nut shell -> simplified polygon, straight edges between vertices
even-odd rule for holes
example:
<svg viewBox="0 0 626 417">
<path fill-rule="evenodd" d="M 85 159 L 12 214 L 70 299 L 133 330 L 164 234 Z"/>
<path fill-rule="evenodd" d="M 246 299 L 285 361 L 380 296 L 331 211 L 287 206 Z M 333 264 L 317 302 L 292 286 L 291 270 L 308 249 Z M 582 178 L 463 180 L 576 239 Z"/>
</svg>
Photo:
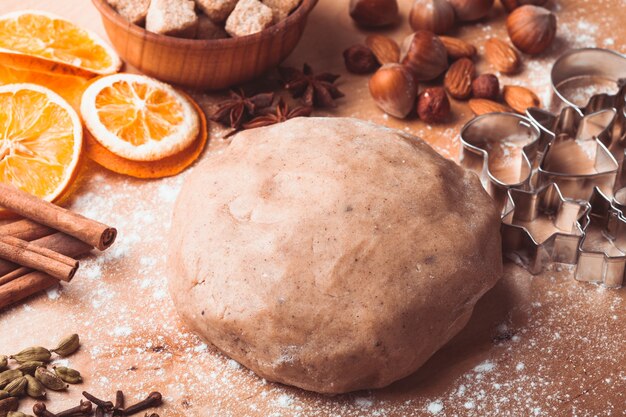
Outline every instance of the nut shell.
<svg viewBox="0 0 626 417">
<path fill-rule="evenodd" d="M 386 64 L 381 67 L 372 77 L 369 82 L 369 86 L 370 92 L 376 104 L 380 108 L 386 113 L 398 118 L 405 118 L 411 111 L 414 107 L 417 91 L 417 86 L 413 77 L 409 70 L 400 64 Z"/>
<path fill-rule="evenodd" d="M 493 100 L 497 100 L 500 91 L 499 82 L 498 78 L 492 74 L 482 74 L 475 79 L 472 83 L 472 96 L 475 98 L 479 98 Z"/>
<path fill-rule="evenodd" d="M 522 52 L 533 55 L 539 54 L 546 50 L 552 43 L 556 35 L 557 25 L 556 16 L 548 10 L 542 7 L 530 5 L 525 5 L 514 10 L 508 17 L 506 21 L 506 25 L 509 36 L 513 44 Z"/>
<path fill-rule="evenodd" d="M 475 75 L 475 70 L 473 62 L 468 58 L 461 58 L 453 63 L 448 70 L 444 78 L 444 88 L 452 98 L 463 100 L 468 98 L 471 94 L 471 89 L 472 81 Z"/>
<path fill-rule="evenodd" d="M 448 68 L 448 58 L 446 48 L 438 37 L 430 31 L 421 30 L 407 37 L 403 42 L 401 56 L 402 56 L 401 63 L 409 69 L 413 74 L 417 81 L 428 81 L 436 78 Z"/>
<path fill-rule="evenodd" d="M 349 12 L 352 19 L 359 25 L 365 27 L 381 27 L 390 25 L 396 23 L 399 18 L 399 10 L 397 0 L 351 0 L 349 6 Z"/>
<path fill-rule="evenodd" d="M 454 9 L 457 18 L 462 21 L 472 21 L 480 19 L 487 15 L 493 6 L 494 0 L 448 0 Z"/>
<path fill-rule="evenodd" d="M 442 34 L 448 32 L 454 27 L 455 21 L 455 13 L 453 8 L 447 0 L 415 0 L 411 9 L 409 16 L 409 23 L 414 31 L 421 30 L 427 30 L 437 34 Z"/>
<path fill-rule="evenodd" d="M 440 123 L 446 121 L 450 115 L 450 102 L 443 88 L 438 87 L 424 89 L 418 96 L 417 111 L 418 117 L 428 123 Z"/>
</svg>

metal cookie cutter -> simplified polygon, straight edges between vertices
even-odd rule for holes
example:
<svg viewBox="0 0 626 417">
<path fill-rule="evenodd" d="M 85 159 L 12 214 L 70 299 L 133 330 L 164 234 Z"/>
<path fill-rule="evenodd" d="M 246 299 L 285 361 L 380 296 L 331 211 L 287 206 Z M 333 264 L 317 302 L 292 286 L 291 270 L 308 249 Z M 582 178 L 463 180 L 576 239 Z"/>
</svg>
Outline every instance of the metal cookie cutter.
<svg viewBox="0 0 626 417">
<path fill-rule="evenodd" d="M 558 184 L 564 196 L 572 199 L 588 200 L 595 187 L 599 187 L 605 192 L 612 192 L 618 172 L 619 164 L 607 147 L 611 142 L 611 130 L 616 117 L 616 110 L 612 108 L 600 110 L 584 116 L 579 109 L 570 106 L 563 109 L 559 115 L 555 115 L 547 111 L 535 108 L 526 109 L 528 117 L 541 131 L 549 143 L 541 158 L 537 172 L 537 183 L 538 187 L 554 182 Z"/>
<path fill-rule="evenodd" d="M 502 218 L 501 232 L 504 251 L 506 257 L 526 268 L 531 274 L 537 274 L 541 272 L 544 265 L 551 261 L 570 264 L 576 264 L 580 242 L 584 234 L 580 221 L 584 220 L 589 210 L 589 204 L 565 199 L 556 184 L 551 184 L 532 192 L 515 189 L 509 189 L 507 209 Z"/>
<path fill-rule="evenodd" d="M 596 187 L 607 193 L 612 193 L 619 169 L 619 165 L 611 153 L 600 140 L 582 142 L 572 139 L 567 135 L 558 135 L 548 146 L 538 167 L 537 180 L 538 187 L 553 183 L 558 184 L 563 195 L 568 198 L 578 200 L 588 200 Z"/>
<path fill-rule="evenodd" d="M 578 263 L 575 273 L 575 280 L 598 283 L 610 288 L 619 288 L 624 284 L 626 268 L 626 219 L 619 207 L 620 203 L 616 200 L 610 201 L 600 190 L 596 188 L 590 200 L 591 209 L 584 223 L 584 229 L 585 234 L 580 243 Z"/>
<path fill-rule="evenodd" d="M 461 142 L 461 150 L 460 161 L 462 166 L 477 173 L 481 179 L 484 187 L 492 197 L 501 212 L 506 206 L 508 190 L 514 188 L 529 189 L 534 165 L 540 146 L 541 132 L 527 118 L 511 113 L 491 113 L 474 118 L 463 127 L 460 134 Z"/>
<path fill-rule="evenodd" d="M 626 76 L 626 56 L 611 50 L 596 48 L 585 48 L 572 50 L 562 55 L 554 64 L 551 73 L 551 78 L 554 102 L 560 102 L 578 109 L 584 114 L 590 114 L 602 109 L 614 108 L 617 112 L 617 116 L 612 128 L 612 135 L 613 143 L 620 143 L 623 147 L 626 139 L 626 86 L 624 80 Z M 585 97 L 575 97 L 570 91 L 590 87 L 597 92 L 584 104 Z M 619 90 L 616 94 L 598 93 L 597 89 L 604 89 L 611 91 Z"/>
</svg>

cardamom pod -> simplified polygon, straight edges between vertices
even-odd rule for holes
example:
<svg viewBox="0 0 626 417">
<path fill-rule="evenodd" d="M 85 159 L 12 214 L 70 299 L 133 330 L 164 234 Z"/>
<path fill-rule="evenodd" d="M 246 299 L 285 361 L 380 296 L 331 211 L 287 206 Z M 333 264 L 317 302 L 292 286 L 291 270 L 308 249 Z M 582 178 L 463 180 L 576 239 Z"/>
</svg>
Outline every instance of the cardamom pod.
<svg viewBox="0 0 626 417">
<path fill-rule="evenodd" d="M 10 397 L 0 401 L 0 415 L 4 412 L 12 411 L 16 411 L 18 407 L 19 403 L 19 400 L 15 397 Z"/>
<path fill-rule="evenodd" d="M 21 396 L 24 392 L 26 388 L 27 384 L 27 380 L 23 376 L 16 379 L 11 382 L 5 387 L 5 391 L 7 391 L 10 396 L 17 397 Z"/>
<path fill-rule="evenodd" d="M 36 346 L 25 349 L 18 353 L 9 357 L 21 364 L 30 361 L 36 361 L 49 362 L 51 355 L 51 351 L 42 347 Z"/>
<path fill-rule="evenodd" d="M 8 357 L 5 355 L 0 355 L 0 371 L 8 366 Z"/>
<path fill-rule="evenodd" d="M 33 417 L 33 416 L 17 411 L 10 411 L 7 413 L 7 417 Z"/>
<path fill-rule="evenodd" d="M 40 381 L 39 381 L 34 377 L 30 375 L 24 375 L 27 380 L 26 394 L 33 398 L 42 398 L 46 396 L 46 393 L 43 386 Z"/>
<path fill-rule="evenodd" d="M 69 356 L 70 355 L 77 351 L 80 345 L 80 340 L 78 334 L 73 334 L 64 338 L 55 349 L 51 351 L 63 357 Z"/>
<path fill-rule="evenodd" d="M 35 378 L 41 382 L 46 388 L 53 390 L 58 391 L 66 389 L 69 386 L 62 381 L 58 376 L 45 368 L 41 367 L 36 369 L 35 374 Z"/>
<path fill-rule="evenodd" d="M 5 386 L 14 380 L 24 375 L 22 373 L 20 370 L 15 369 L 13 370 L 7 370 L 1 373 L 0 374 L 0 389 L 4 388 Z"/>
<path fill-rule="evenodd" d="M 28 361 L 20 365 L 17 369 L 21 371 L 24 375 L 28 374 L 30 375 L 34 375 L 35 370 L 39 367 L 41 367 L 45 366 L 45 363 L 41 361 Z"/>
<path fill-rule="evenodd" d="M 7 393 L 5 390 L 0 390 L 0 400 L 2 400 L 9 397 L 8 391 Z"/>
<path fill-rule="evenodd" d="M 70 368 L 59 366 L 54 368 L 55 373 L 64 381 L 70 384 L 77 384 L 82 382 L 82 378 L 80 372 Z"/>
</svg>

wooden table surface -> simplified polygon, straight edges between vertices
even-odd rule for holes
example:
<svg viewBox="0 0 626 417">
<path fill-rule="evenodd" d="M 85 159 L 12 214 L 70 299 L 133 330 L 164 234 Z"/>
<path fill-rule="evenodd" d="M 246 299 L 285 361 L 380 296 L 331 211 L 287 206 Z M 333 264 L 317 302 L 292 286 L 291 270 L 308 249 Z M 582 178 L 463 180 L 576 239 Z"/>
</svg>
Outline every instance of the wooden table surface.
<svg viewBox="0 0 626 417">
<path fill-rule="evenodd" d="M 534 278 L 516 265 L 506 265 L 504 279 L 479 302 L 469 325 L 419 371 L 385 389 L 326 398 L 264 381 L 214 350 L 190 332 L 178 318 L 167 293 L 165 263 L 169 221 L 175 197 L 186 175 L 155 181 L 141 181 L 113 174 L 89 162 L 82 171 L 69 207 L 120 228 L 119 240 L 111 250 L 82 260 L 79 273 L 71 285 L 56 288 L 0 313 L 0 353 L 11 353 L 33 344 L 53 345 L 62 335 L 76 331 L 82 337 L 83 347 L 68 363 L 83 372 L 85 383 L 64 393 L 50 393 L 49 409 L 57 411 L 77 402 L 83 388 L 110 399 L 121 388 L 132 398 L 141 398 L 154 389 L 162 392 L 166 401 L 161 416 L 387 416 L 422 415 L 515 416 L 626 415 L 626 289 L 610 290 L 573 281 L 571 268 L 553 267 Z M 296 66 L 308 61 L 315 69 L 341 73 L 340 88 L 347 94 L 335 111 L 318 115 L 351 116 L 410 131 L 428 141 L 446 157 L 457 157 L 459 127 L 472 116 L 465 103 L 453 103 L 454 117 L 450 123 L 431 127 L 417 120 L 393 120 L 377 110 L 369 96 L 366 77 L 346 74 L 340 52 L 351 44 L 361 41 L 365 35 L 353 26 L 347 16 L 347 1 L 322 0 L 312 14 L 303 39 L 288 62 Z M 550 99 L 549 69 L 556 56 L 569 47 L 600 46 L 626 52 L 626 17 L 624 0 L 553 0 L 550 5 L 559 18 L 558 39 L 547 53 L 536 59 L 526 59 L 523 74 L 501 81 L 534 87 L 547 105 Z M 106 37 L 98 15 L 89 0 L 4 0 L 0 2 L 0 13 L 26 8 L 52 11 Z M 488 36 L 505 36 L 503 11 L 497 6 L 488 20 L 459 28 L 458 35 L 480 46 Z M 221 129 L 213 125 L 208 153 L 219 152 L 227 145 Z M 388 33 L 399 41 L 410 32 L 406 22 Z M 194 92 L 194 96 L 205 108 L 220 97 Z M 403 15 L 407 16 L 411 1 L 401 1 Z M 485 61 L 478 61 L 479 72 L 489 71 Z"/>
</svg>

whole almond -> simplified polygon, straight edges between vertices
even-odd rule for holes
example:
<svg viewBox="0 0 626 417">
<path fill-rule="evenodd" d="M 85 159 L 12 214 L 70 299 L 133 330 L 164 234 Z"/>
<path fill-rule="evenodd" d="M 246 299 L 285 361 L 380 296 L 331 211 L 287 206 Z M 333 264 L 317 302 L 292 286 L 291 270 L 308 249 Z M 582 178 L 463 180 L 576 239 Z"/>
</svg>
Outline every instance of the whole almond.
<svg viewBox="0 0 626 417">
<path fill-rule="evenodd" d="M 529 89 L 521 86 L 507 85 L 503 87 L 503 99 L 512 109 L 519 113 L 524 114 L 529 107 L 541 107 L 541 101 L 535 93 Z"/>
<path fill-rule="evenodd" d="M 476 48 L 471 44 L 463 40 L 457 38 L 446 36 L 439 36 L 439 37 L 445 48 L 447 52 L 449 58 L 453 59 L 457 59 L 465 57 L 470 58 L 477 54 Z"/>
<path fill-rule="evenodd" d="M 475 74 L 474 63 L 468 58 L 461 58 L 453 63 L 448 70 L 444 78 L 444 87 L 448 93 L 454 98 L 463 100 L 468 98 L 471 94 L 471 85 Z"/>
<path fill-rule="evenodd" d="M 502 104 L 491 100 L 485 99 L 470 99 L 468 103 L 470 108 L 474 114 L 478 116 L 489 113 L 494 113 L 509 112 L 512 110 L 507 106 Z"/>
<path fill-rule="evenodd" d="M 488 62 L 498 71 L 505 74 L 511 74 L 517 72 L 520 66 L 520 59 L 518 54 L 514 48 L 509 44 L 499 39 L 491 38 L 485 44 L 485 56 Z"/>
<path fill-rule="evenodd" d="M 375 34 L 366 37 L 365 42 L 373 53 L 380 64 L 382 65 L 390 63 L 398 63 L 400 59 L 400 48 L 397 42 L 386 36 Z"/>
</svg>

